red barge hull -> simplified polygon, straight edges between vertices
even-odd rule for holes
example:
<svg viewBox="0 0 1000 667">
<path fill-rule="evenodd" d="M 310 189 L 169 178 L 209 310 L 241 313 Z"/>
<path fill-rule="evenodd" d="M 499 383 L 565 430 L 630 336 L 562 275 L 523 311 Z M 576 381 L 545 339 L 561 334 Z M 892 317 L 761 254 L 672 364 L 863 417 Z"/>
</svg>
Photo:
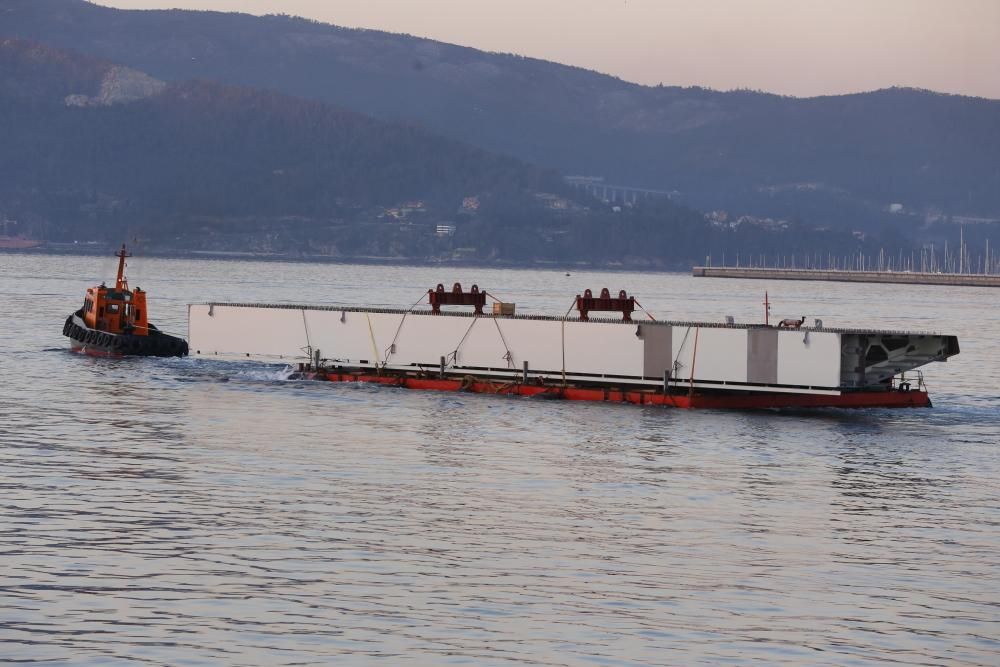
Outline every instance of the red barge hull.
<svg viewBox="0 0 1000 667">
<path fill-rule="evenodd" d="M 572 387 L 463 379 L 445 379 L 343 372 L 317 371 L 302 371 L 295 376 L 299 378 L 335 382 L 359 382 L 430 391 L 463 391 L 473 393 L 547 398 L 580 401 L 611 402 L 693 409 L 747 409 L 816 408 L 878 408 L 933 407 L 928 392 L 921 390 L 860 391 L 831 395 L 775 393 L 733 394 L 716 394 L 694 393 L 675 394 L 651 391 L 635 391 L 608 388 Z"/>
</svg>

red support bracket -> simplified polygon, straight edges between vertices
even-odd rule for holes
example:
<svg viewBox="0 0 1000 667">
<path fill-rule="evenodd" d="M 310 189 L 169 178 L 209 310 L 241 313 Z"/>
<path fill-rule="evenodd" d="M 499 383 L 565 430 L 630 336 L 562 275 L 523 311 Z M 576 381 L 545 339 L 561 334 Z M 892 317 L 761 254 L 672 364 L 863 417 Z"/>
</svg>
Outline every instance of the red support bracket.
<svg viewBox="0 0 1000 667">
<path fill-rule="evenodd" d="M 612 298 L 608 289 L 603 287 L 600 297 L 594 297 L 590 289 L 585 290 L 583 296 L 577 295 L 576 300 L 576 307 L 580 314 L 580 321 L 589 321 L 588 313 L 592 311 L 599 311 L 622 312 L 624 322 L 632 322 L 631 314 L 635 308 L 635 298 L 627 296 L 626 291 L 621 289 L 617 298 Z"/>
<path fill-rule="evenodd" d="M 442 284 L 438 284 L 436 288 L 428 291 L 429 302 L 434 314 L 440 314 L 442 305 L 474 305 L 476 314 L 483 314 L 483 308 L 486 302 L 486 292 L 480 291 L 477 285 L 472 285 L 470 292 L 464 292 L 459 282 L 455 283 L 451 291 L 447 292 Z"/>
</svg>

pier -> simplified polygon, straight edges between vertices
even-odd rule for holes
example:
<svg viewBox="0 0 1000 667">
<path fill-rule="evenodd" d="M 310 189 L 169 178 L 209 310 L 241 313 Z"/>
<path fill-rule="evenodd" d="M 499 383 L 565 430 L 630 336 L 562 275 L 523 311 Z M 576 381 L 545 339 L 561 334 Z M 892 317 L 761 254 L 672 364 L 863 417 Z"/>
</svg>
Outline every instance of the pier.
<svg viewBox="0 0 1000 667">
<path fill-rule="evenodd" d="M 695 266 L 692 270 L 693 277 L 786 280 L 802 280 L 848 282 L 910 284 L 992 287 L 1000 287 L 1000 275 L 948 273 L 871 271 L 795 269 L 722 267 Z"/>
</svg>

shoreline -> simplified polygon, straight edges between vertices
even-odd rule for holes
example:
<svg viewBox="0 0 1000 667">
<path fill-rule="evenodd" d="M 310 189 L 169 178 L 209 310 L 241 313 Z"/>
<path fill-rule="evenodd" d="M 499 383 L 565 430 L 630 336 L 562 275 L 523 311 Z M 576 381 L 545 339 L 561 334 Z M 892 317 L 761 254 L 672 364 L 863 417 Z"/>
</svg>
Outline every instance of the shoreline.
<svg viewBox="0 0 1000 667">
<path fill-rule="evenodd" d="M 352 264 L 382 266 L 404 266 L 427 267 L 439 266 L 487 268 L 492 269 L 528 269 L 570 272 L 576 271 L 674 273 L 687 273 L 691 263 L 683 262 L 653 266 L 643 264 L 605 264 L 586 262 L 561 262 L 548 260 L 526 261 L 459 259 L 436 259 L 401 257 L 307 255 L 301 254 L 263 253 L 231 251 L 161 250 L 141 250 L 140 255 L 147 258 L 244 261 L 281 262 L 326 264 Z M 113 254 L 117 246 L 61 244 L 57 245 L 46 245 L 25 249 L 0 249 L 0 254 L 98 257 Z"/>
</svg>

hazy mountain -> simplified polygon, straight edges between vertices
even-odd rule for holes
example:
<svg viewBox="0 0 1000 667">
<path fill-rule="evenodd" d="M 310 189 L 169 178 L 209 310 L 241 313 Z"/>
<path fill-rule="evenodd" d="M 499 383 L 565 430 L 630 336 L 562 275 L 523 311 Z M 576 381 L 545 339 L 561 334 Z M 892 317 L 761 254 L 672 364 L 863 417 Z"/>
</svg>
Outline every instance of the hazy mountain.
<svg viewBox="0 0 1000 667">
<path fill-rule="evenodd" d="M 681 199 L 706 210 L 721 208 L 844 228 L 869 228 L 893 221 L 907 227 L 920 223 L 930 214 L 1000 217 L 1000 102 L 907 89 L 894 89 L 862 94 L 799 99 L 746 91 L 724 93 L 694 88 L 644 87 L 590 71 L 517 56 L 489 53 L 408 36 L 340 28 L 296 18 L 181 11 L 126 11 L 103 8 L 77 0 L 0 0 L 0 31 L 82 51 L 141 70 L 166 81 L 208 79 L 272 89 L 332 103 L 383 118 L 417 122 L 442 134 L 570 174 L 600 175 L 610 182 L 679 192 Z M 892 204 L 901 204 L 903 215 L 887 213 Z"/>
<path fill-rule="evenodd" d="M 246 250 L 361 256 L 495 260 L 517 262 L 537 260 L 638 261 L 661 266 L 698 256 L 710 244 L 710 227 L 701 214 L 663 200 L 644 207 L 617 211 L 570 189 L 553 173 L 400 123 L 388 123 L 322 103 L 270 92 L 209 82 L 165 83 L 141 71 L 19 40 L 0 40 L 0 215 L 12 217 L 50 240 L 97 239 L 111 242 L 139 234 L 154 249 Z"/>
<path fill-rule="evenodd" d="M 406 125 L 386 123 L 321 103 L 263 91 L 206 82 L 164 83 L 142 72 L 28 42 L 0 40 L 0 146 L 0 189 L 7 212 L 34 213 L 68 229 L 66 233 L 104 236 L 102 228 L 115 221 L 142 226 L 144 221 L 169 220 L 172 227 L 194 216 L 249 219 L 302 218 L 313 220 L 359 219 L 367 212 L 419 201 L 420 208 L 454 214 L 465 198 L 504 192 L 517 201 L 534 192 L 566 188 L 556 175 Z"/>
<path fill-rule="evenodd" d="M 146 240 L 148 250 L 222 250 L 511 262 L 552 261 L 680 268 L 711 253 L 801 252 L 815 248 L 852 254 L 860 244 L 850 234 L 742 225 L 735 228 L 711 223 L 700 213 L 662 198 L 643 200 L 632 206 L 609 206 L 567 186 L 557 174 L 398 123 L 390 123 L 321 103 L 267 91 L 208 82 L 166 83 L 139 70 L 21 40 L 0 39 L 0 214 L 51 240 L 93 239 L 114 242 L 137 235 Z"/>
</svg>

